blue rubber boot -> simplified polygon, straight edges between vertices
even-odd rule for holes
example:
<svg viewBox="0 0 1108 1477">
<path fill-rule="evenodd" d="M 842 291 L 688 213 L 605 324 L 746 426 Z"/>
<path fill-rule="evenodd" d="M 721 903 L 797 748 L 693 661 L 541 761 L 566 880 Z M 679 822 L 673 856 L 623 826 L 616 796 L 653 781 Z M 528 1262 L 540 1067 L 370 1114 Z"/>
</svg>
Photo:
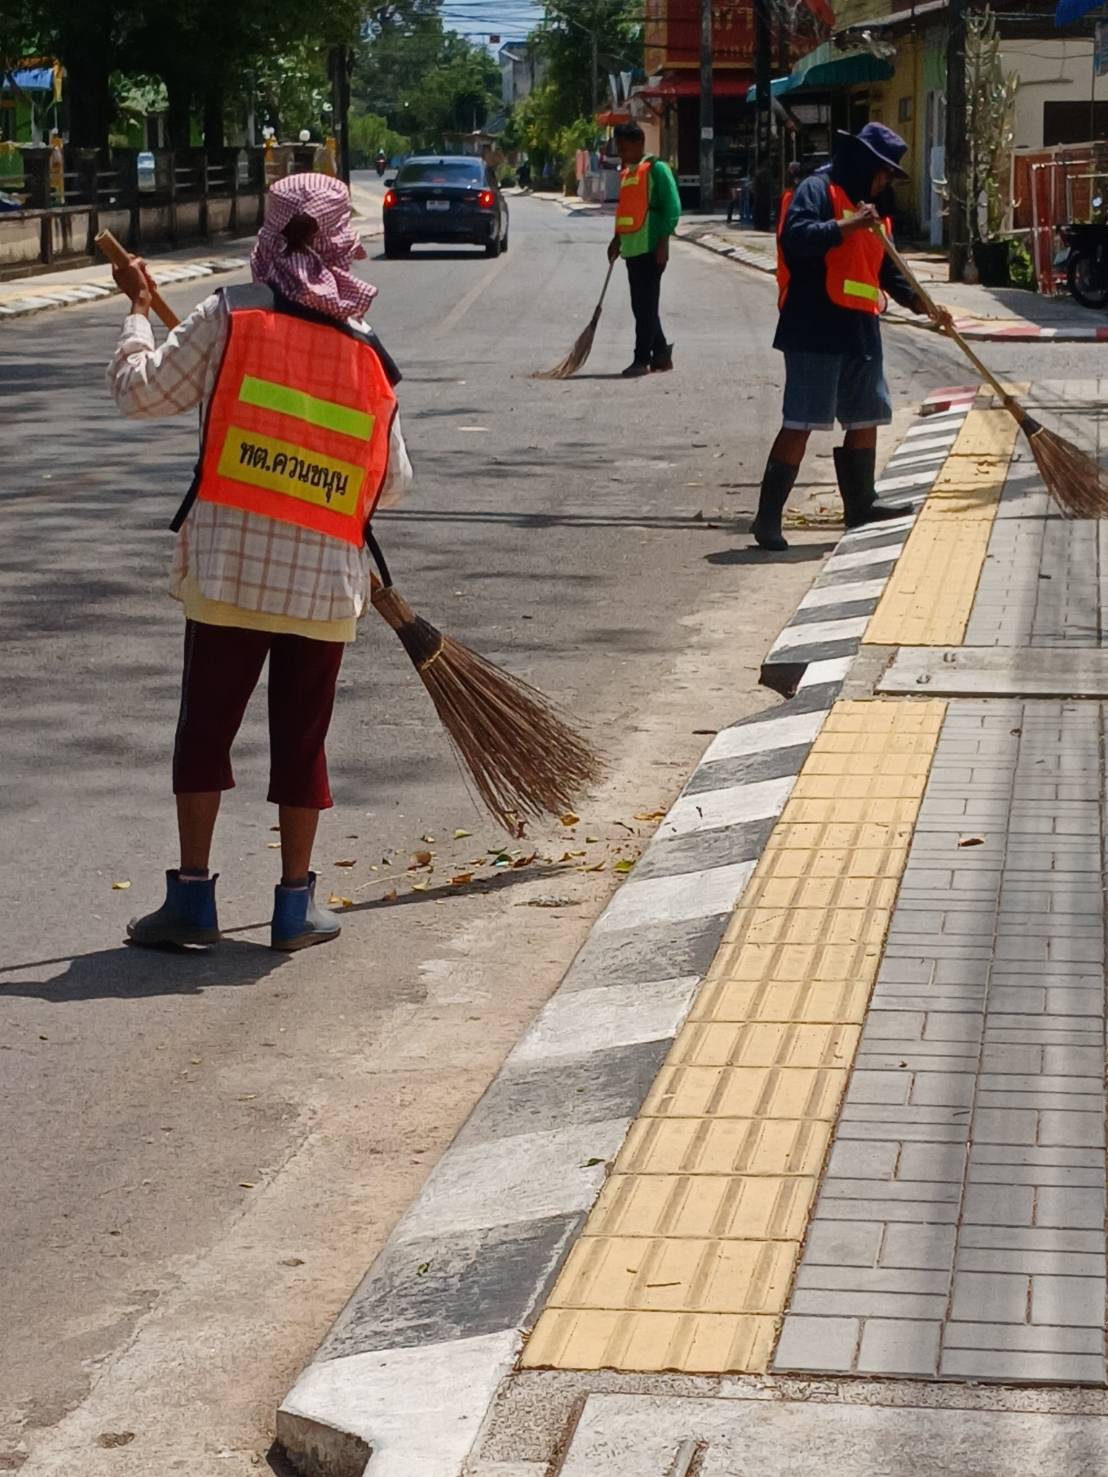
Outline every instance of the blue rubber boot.
<svg viewBox="0 0 1108 1477">
<path fill-rule="evenodd" d="M 316 873 L 309 873 L 307 887 L 291 888 L 279 885 L 275 889 L 274 909 L 271 927 L 271 948 L 282 951 L 294 951 L 327 942 L 340 936 L 341 928 L 337 915 L 315 900 Z"/>
<path fill-rule="evenodd" d="M 215 894 L 216 875 L 206 879 L 182 881 L 176 869 L 166 871 L 167 894 L 163 906 L 151 914 L 131 920 L 127 927 L 128 939 L 132 944 L 151 947 L 170 945 L 182 946 L 216 944 L 220 939 Z"/>
</svg>

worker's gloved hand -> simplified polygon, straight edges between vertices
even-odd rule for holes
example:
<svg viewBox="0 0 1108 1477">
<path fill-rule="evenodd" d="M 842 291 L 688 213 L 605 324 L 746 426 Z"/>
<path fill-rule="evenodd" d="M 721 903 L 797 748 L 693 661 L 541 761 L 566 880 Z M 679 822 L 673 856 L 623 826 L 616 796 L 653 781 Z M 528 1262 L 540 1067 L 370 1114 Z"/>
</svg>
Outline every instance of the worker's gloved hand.
<svg viewBox="0 0 1108 1477">
<path fill-rule="evenodd" d="M 607 256 L 609 263 L 614 263 L 620 254 L 620 243 L 618 235 L 613 237 L 609 244 L 607 250 Z"/>
<path fill-rule="evenodd" d="M 879 213 L 874 205 L 869 202 L 859 207 L 855 214 L 843 219 L 838 222 L 842 235 L 848 235 L 862 229 L 871 229 L 880 222 L 881 218 Z"/>
<path fill-rule="evenodd" d="M 941 332 L 948 333 L 954 329 L 954 319 L 949 309 L 935 304 L 932 316 L 933 321 Z M 926 313 L 930 311 L 927 306 L 921 304 L 915 311 Z"/>
<path fill-rule="evenodd" d="M 113 267 L 112 275 L 119 290 L 130 299 L 132 313 L 149 314 L 154 283 L 144 260 L 132 254 L 126 266 Z"/>
</svg>

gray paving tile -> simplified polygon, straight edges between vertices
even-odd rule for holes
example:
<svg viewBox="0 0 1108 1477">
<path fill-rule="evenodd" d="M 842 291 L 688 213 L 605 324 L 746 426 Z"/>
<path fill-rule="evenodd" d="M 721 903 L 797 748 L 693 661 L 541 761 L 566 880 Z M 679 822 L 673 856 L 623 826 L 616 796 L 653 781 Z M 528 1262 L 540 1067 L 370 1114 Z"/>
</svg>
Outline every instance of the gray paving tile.
<svg viewBox="0 0 1108 1477">
<path fill-rule="evenodd" d="M 958 1271 L 954 1274 L 951 1313 L 953 1319 L 975 1322 L 1022 1324 L 1027 1321 L 1029 1286 L 1029 1277 L 1016 1274 L 965 1272 Z"/>
<path fill-rule="evenodd" d="M 1103 1329 L 1105 1321 L 1105 1278 L 1043 1275 L 1034 1275 L 1031 1279 L 1031 1322 L 1037 1324 L 1062 1325 Z"/>
<path fill-rule="evenodd" d="M 886 1226 L 880 1252 L 880 1263 L 882 1267 L 927 1269 L 948 1272 L 952 1269 L 955 1255 L 956 1229 L 953 1225 L 917 1225 L 891 1224 Z"/>
<path fill-rule="evenodd" d="M 1080 1328 L 951 1321 L 945 1325 L 943 1336 L 944 1347 L 948 1349 L 963 1349 L 1004 1350 L 1049 1353 L 1090 1354 L 1102 1356 L 1103 1338 L 1098 1330 Z"/>
<path fill-rule="evenodd" d="M 902 1375 L 933 1376 L 938 1368 L 942 1324 L 938 1321 L 914 1321 L 893 1318 L 885 1319 L 870 1318 L 865 1321 L 856 1368 L 859 1373 Z"/>
<path fill-rule="evenodd" d="M 882 1224 L 875 1222 L 832 1222 L 813 1220 L 808 1227 L 804 1255 L 804 1266 L 838 1266 L 873 1267 L 876 1263 L 883 1230 Z"/>
<path fill-rule="evenodd" d="M 808 1317 L 791 1314 L 785 1320 L 774 1361 L 774 1368 L 779 1370 L 848 1371 L 853 1368 L 860 1330 L 860 1321 L 853 1317 Z"/>
</svg>

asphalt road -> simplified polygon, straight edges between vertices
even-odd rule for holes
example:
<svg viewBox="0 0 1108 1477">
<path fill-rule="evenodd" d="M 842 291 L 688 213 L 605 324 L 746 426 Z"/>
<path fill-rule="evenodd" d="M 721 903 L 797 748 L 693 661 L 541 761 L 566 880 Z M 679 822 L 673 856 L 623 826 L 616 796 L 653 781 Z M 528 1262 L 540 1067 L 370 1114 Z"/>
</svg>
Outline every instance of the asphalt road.
<svg viewBox="0 0 1108 1477">
<path fill-rule="evenodd" d="M 105 394 L 102 374 L 122 316 L 117 302 L 47 314 L 0 330 L 0 384 L 10 438 L 0 494 L 0 798 L 4 929 L 0 955 L 0 1473 L 249 1473 L 265 1458 L 274 1407 L 520 1031 L 553 988 L 616 881 L 613 865 L 646 842 L 652 813 L 670 802 L 714 728 L 771 702 L 755 685 L 759 659 L 832 545 L 833 533 L 808 531 L 780 562 L 750 551 L 746 530 L 781 391 L 771 283 L 690 246 L 675 246 L 664 301 L 678 372 L 628 383 L 617 377 L 630 355 L 630 311 L 617 276 L 588 369 L 570 383 L 535 382 L 529 372 L 560 360 L 589 315 L 602 277 L 609 222 L 518 199 L 506 258 L 440 251 L 365 266 L 382 291 L 372 317 L 406 376 L 400 403 L 418 482 L 405 506 L 379 520 L 398 584 L 418 609 L 553 695 L 585 725 L 610 762 L 605 787 L 582 803 L 578 828 L 544 827 L 515 849 L 536 859 L 518 870 L 490 866 L 500 839 L 473 807 L 402 648 L 371 615 L 345 665 L 330 754 L 338 808 L 325 818 L 316 857 L 323 890 L 352 900 L 338 945 L 288 958 L 262 948 L 276 868 L 260 702 L 246 723 L 216 848 L 224 946 L 207 956 L 150 955 L 121 946 L 126 918 L 159 902 L 162 869 L 175 861 L 168 767 L 177 696 L 181 617 L 164 593 L 169 519 L 189 478 L 195 423 L 123 424 Z M 929 387 L 968 379 L 932 337 L 890 334 L 889 373 L 904 413 Z M 1046 349 L 1060 378 L 1086 350 Z M 994 362 L 1027 375 L 1027 350 L 1003 350 Z M 829 481 L 829 437 L 805 480 Z M 167 294 L 182 313 L 203 295 L 199 288 Z M 420 850 L 434 852 L 434 872 L 407 870 Z"/>
</svg>

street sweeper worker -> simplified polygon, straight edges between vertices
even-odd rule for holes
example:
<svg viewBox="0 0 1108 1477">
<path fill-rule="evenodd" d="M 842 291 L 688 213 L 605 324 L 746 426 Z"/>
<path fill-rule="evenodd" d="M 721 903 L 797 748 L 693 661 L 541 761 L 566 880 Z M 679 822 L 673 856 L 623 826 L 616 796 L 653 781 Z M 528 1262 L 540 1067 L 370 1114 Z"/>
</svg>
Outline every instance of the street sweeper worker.
<svg viewBox="0 0 1108 1477">
<path fill-rule="evenodd" d="M 231 746 L 265 662 L 269 662 L 270 801 L 278 806 L 282 872 L 274 894 L 271 947 L 290 951 L 338 937 L 340 922 L 316 897 L 311 855 L 320 811 L 332 805 L 324 748 L 343 654 L 370 596 L 365 530 L 374 508 L 395 501 L 412 478 L 393 391 L 400 375 L 364 318 L 377 289 L 353 275 L 352 262 L 366 254 L 351 226 L 349 190 L 335 178 L 305 172 L 274 184 L 251 260 L 253 283 L 209 296 L 156 348 L 149 320 L 152 281 L 140 259 L 116 270 L 116 281 L 132 303 L 107 374 L 112 395 L 123 414 L 140 419 L 184 413 L 202 403 L 202 445 L 193 482 L 179 516 L 170 592 L 184 605 L 185 629 L 182 695 L 172 762 L 181 854 L 160 908 L 128 925 L 131 943 L 148 946 L 211 944 L 220 938 L 210 852 L 221 796 L 233 783 Z"/>
<path fill-rule="evenodd" d="M 879 316 L 887 296 L 921 314 L 927 311 L 922 300 L 889 261 L 873 227 L 882 220 L 873 202 L 896 179 L 908 178 L 900 163 L 908 145 L 895 133 L 879 123 L 868 123 L 855 135 L 840 132 L 831 166 L 799 182 L 784 206 L 778 230 L 779 321 L 773 345 L 785 355 L 785 382 L 782 426 L 768 455 L 752 534 L 762 549 L 786 550 L 781 518 L 813 430 L 832 430 L 837 419 L 845 432 L 843 443 L 833 451 L 847 529 L 904 515 L 909 509 L 880 502 L 875 487 L 877 427 L 891 423 L 892 406 L 884 374 Z"/>
<path fill-rule="evenodd" d="M 607 252 L 610 263 L 620 256 L 626 260 L 635 325 L 635 344 L 633 360 L 621 373 L 630 378 L 673 369 L 672 344 L 666 341 L 659 315 L 661 280 L 669 258 L 669 241 L 680 219 L 681 207 L 676 181 L 668 165 L 645 152 L 645 134 L 636 123 L 617 124 L 614 134 L 622 166 L 615 232 Z"/>
</svg>

